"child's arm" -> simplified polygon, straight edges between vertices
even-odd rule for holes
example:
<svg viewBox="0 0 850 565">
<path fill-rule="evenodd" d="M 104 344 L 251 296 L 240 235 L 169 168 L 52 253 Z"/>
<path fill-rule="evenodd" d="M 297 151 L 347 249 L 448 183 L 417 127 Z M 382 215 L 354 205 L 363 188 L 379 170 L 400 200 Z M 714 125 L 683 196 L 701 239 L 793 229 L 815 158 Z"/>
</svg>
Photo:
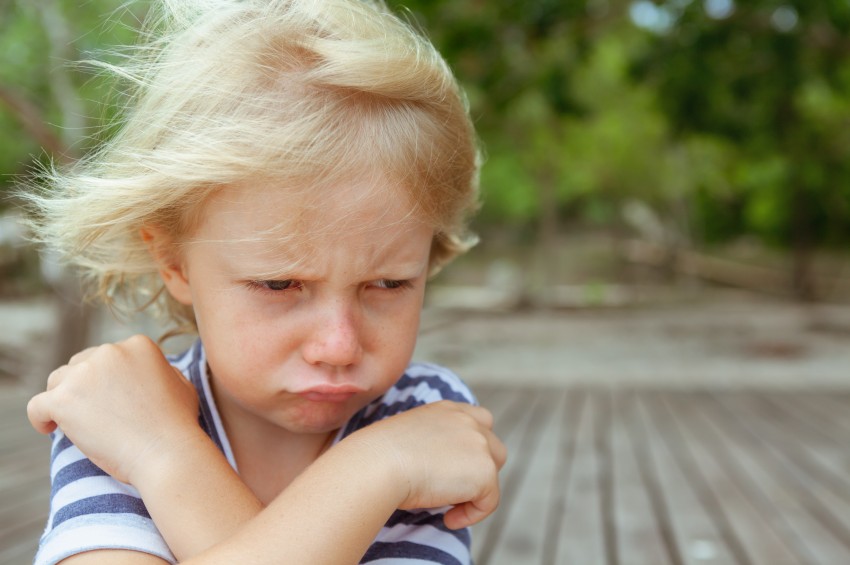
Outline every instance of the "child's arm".
<svg viewBox="0 0 850 565">
<path fill-rule="evenodd" d="M 92 460 L 118 478 L 138 487 L 157 525 L 178 557 L 188 557 L 226 537 L 260 510 L 260 504 L 226 462 L 223 456 L 196 424 L 197 399 L 191 385 L 168 364 L 151 341 L 139 338 L 84 353 L 50 377 L 49 390 L 31 401 L 30 416 L 37 430 L 50 431 L 56 422 Z M 463 503 L 445 516 L 450 527 L 462 527 L 480 520 L 494 509 L 498 498 L 496 472 L 504 458 L 504 449 L 489 429 L 489 415 L 481 409 L 444 403 L 414 410 L 358 431 L 330 450 L 282 494 L 259 519 L 227 545 L 216 549 L 204 559 L 217 559 L 220 552 L 256 551 L 267 558 L 285 547 L 288 557 L 294 550 L 324 556 L 332 562 L 361 555 L 393 510 L 399 507 L 410 508 Z M 325 544 L 329 536 L 334 540 L 334 554 Z M 256 536 L 269 536 L 261 544 Z"/>
<path fill-rule="evenodd" d="M 489 414 L 483 409 L 466 405 L 445 402 L 427 405 L 377 423 L 354 434 L 333 447 L 302 474 L 263 511 L 230 538 L 185 562 L 196 564 L 269 563 L 356 564 L 395 508 L 427 507 L 465 501 L 447 514 L 446 522 L 453 527 L 462 527 L 478 521 L 493 511 L 498 503 L 497 470 L 503 460 L 501 444 L 489 445 L 474 429 L 489 426 Z M 162 474 L 150 484 L 165 487 L 158 497 L 177 496 L 176 500 L 191 498 L 192 494 L 182 492 L 186 487 L 184 472 L 191 462 L 160 468 Z M 139 564 L 156 562 L 154 557 L 101 551 L 77 556 L 73 563 L 92 565 L 99 563 L 124 563 L 123 559 L 139 560 Z M 405 436 L 409 449 L 397 450 L 399 435 Z"/>
<path fill-rule="evenodd" d="M 91 348 L 75 355 L 68 364 L 50 374 L 46 391 L 34 397 L 28 405 L 29 419 L 37 431 L 47 434 L 58 427 L 90 461 L 119 481 L 133 485 L 139 492 L 158 530 L 177 559 L 189 558 L 225 538 L 262 509 L 262 505 L 229 464 L 223 454 L 198 425 L 198 396 L 192 384 L 166 360 L 157 346 L 147 337 L 136 336 L 122 342 Z M 142 474 L 139 478 L 132 475 L 134 470 Z M 160 484 L 145 488 L 160 479 Z"/>
<path fill-rule="evenodd" d="M 498 469 L 504 460 L 503 446 L 487 431 L 491 423 L 489 414 L 481 408 L 446 402 L 421 407 L 377 423 L 352 435 L 333 447 L 300 476 L 264 511 L 233 537 L 189 562 L 233 564 L 239 559 L 251 562 L 269 562 L 269 556 L 284 555 L 287 563 L 335 564 L 357 563 L 390 515 L 398 508 L 430 507 L 458 503 L 445 517 L 448 527 L 463 527 L 479 521 L 491 513 L 498 504 Z"/>
</svg>

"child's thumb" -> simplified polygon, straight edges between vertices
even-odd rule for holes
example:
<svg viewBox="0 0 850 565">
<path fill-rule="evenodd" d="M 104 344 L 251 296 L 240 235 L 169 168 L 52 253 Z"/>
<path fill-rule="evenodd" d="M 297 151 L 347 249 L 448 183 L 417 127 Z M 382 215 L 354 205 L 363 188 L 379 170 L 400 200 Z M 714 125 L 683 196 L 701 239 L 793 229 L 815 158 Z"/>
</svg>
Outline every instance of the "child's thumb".
<svg viewBox="0 0 850 565">
<path fill-rule="evenodd" d="M 498 489 L 488 493 L 482 498 L 456 505 L 447 512 L 444 517 L 444 522 L 447 528 L 454 530 L 460 529 L 471 526 L 480 522 L 494 512 L 498 506 L 499 498 L 499 493 Z"/>
<path fill-rule="evenodd" d="M 27 416 L 33 428 L 39 433 L 46 434 L 53 432 L 58 427 L 53 418 L 51 409 L 52 403 L 49 397 L 50 392 L 42 392 L 32 398 L 27 405 Z"/>
</svg>

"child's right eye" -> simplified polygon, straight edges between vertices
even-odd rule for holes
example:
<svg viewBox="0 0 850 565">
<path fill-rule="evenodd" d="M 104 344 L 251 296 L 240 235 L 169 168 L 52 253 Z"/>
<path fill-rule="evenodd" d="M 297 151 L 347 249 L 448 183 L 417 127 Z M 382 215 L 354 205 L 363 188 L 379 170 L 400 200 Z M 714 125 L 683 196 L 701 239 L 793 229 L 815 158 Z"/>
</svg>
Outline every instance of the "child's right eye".
<svg viewBox="0 0 850 565">
<path fill-rule="evenodd" d="M 300 282 L 293 279 L 286 279 L 284 280 L 259 280 L 249 281 L 249 287 L 255 290 L 270 292 L 282 292 L 300 289 L 302 285 Z"/>
</svg>

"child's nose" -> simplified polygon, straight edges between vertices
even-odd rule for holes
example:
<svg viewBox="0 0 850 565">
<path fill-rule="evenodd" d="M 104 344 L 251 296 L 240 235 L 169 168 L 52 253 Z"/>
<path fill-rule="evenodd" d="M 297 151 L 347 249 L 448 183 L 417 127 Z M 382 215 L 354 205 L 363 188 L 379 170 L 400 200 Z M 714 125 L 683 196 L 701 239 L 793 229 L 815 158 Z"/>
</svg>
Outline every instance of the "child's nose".
<svg viewBox="0 0 850 565">
<path fill-rule="evenodd" d="M 329 305 L 313 321 L 313 331 L 310 337 L 303 346 L 303 357 L 309 364 L 324 364 L 337 367 L 345 367 L 358 363 L 362 355 L 362 348 L 359 325 L 356 309 L 351 305 L 342 301 Z"/>
</svg>

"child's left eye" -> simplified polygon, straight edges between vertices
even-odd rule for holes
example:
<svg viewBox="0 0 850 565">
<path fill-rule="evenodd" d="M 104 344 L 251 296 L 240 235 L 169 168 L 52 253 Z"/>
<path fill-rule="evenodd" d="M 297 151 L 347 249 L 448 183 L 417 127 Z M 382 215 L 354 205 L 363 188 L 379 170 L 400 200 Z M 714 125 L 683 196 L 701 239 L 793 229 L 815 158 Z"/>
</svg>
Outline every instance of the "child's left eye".
<svg viewBox="0 0 850 565">
<path fill-rule="evenodd" d="M 374 285 L 379 288 L 391 290 L 396 290 L 410 287 L 410 282 L 405 280 L 382 279 L 375 282 Z"/>
<path fill-rule="evenodd" d="M 299 281 L 291 279 L 287 279 L 285 280 L 261 280 L 249 281 L 249 286 L 254 289 L 259 290 L 273 292 L 282 292 L 300 289 L 302 285 Z"/>
</svg>

